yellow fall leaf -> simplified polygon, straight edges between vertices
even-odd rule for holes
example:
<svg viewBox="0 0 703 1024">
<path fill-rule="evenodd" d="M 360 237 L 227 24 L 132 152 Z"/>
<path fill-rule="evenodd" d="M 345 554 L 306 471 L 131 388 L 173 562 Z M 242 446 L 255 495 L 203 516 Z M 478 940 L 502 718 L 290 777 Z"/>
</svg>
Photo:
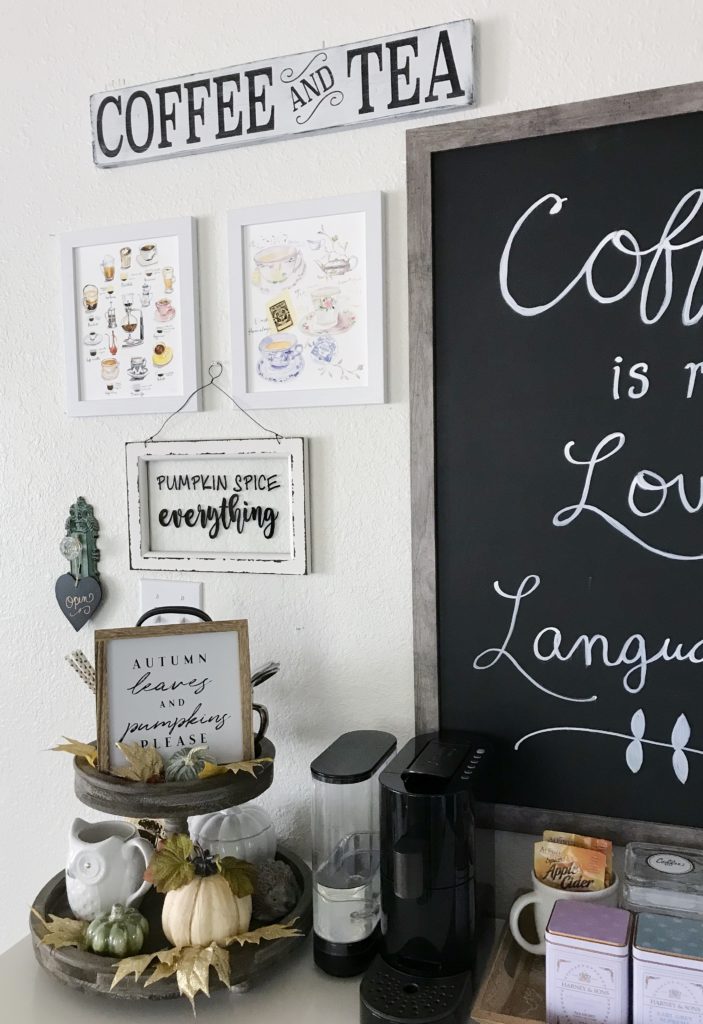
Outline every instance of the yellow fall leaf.
<svg viewBox="0 0 703 1024">
<path fill-rule="evenodd" d="M 177 970 L 177 964 L 171 963 L 158 963 L 149 978 L 145 980 L 144 985 L 145 988 L 161 980 L 163 980 L 175 974 Z"/>
<path fill-rule="evenodd" d="M 175 975 L 179 993 L 188 999 L 195 1014 L 195 998 L 201 991 L 208 997 L 210 984 L 209 971 L 213 968 L 222 984 L 229 988 L 231 984 L 229 950 L 222 945 L 213 942 L 208 947 L 173 947 L 153 953 L 125 958 L 117 963 L 117 970 L 111 988 L 130 975 L 134 975 L 135 981 L 141 977 L 154 960 L 158 961 L 149 977 L 144 982 L 144 988 Z M 228 939 L 226 945 L 236 942 L 243 946 L 247 943 L 258 944 L 262 941 L 302 936 L 302 932 L 292 927 L 297 917 L 287 925 L 276 924 L 260 928 Z"/>
<path fill-rule="evenodd" d="M 230 964 L 229 951 L 216 943 L 213 943 L 211 948 L 213 949 L 212 962 L 212 966 L 215 970 L 221 982 L 228 988 L 230 987 Z"/>
<path fill-rule="evenodd" d="M 85 933 L 87 929 L 88 922 L 76 920 L 71 918 L 62 918 L 55 915 L 49 915 L 49 921 L 45 920 L 35 907 L 32 907 L 32 913 L 40 920 L 47 930 L 40 940 L 43 944 L 58 949 L 71 946 L 75 946 L 81 949 L 85 948 Z"/>
<path fill-rule="evenodd" d="M 109 990 L 114 989 L 117 984 L 129 975 L 134 974 L 135 983 L 138 980 L 158 954 L 151 953 L 149 954 L 143 954 L 122 959 L 116 964 L 117 970 Z"/>
<path fill-rule="evenodd" d="M 195 1011 L 194 998 L 201 991 L 209 998 L 209 972 L 212 961 L 212 947 L 185 947 L 178 962 L 176 976 L 180 994 L 187 997 Z"/>
<path fill-rule="evenodd" d="M 230 945 L 236 942 L 243 946 L 248 943 L 259 945 L 261 941 L 268 941 L 298 937 L 304 935 L 300 930 L 292 927 L 298 919 L 296 918 L 287 924 L 275 924 L 261 927 L 249 932 L 244 933 L 233 936 L 225 940 L 225 945 Z"/>
<path fill-rule="evenodd" d="M 264 757 L 252 760 L 235 762 L 224 764 L 218 764 L 206 763 L 198 777 L 202 779 L 225 774 L 229 772 L 237 773 L 243 771 L 255 776 L 256 774 L 256 768 L 272 761 L 273 759 L 269 757 Z"/>
<path fill-rule="evenodd" d="M 164 762 L 159 752 L 154 747 L 143 747 L 138 743 L 118 743 L 114 744 L 127 760 L 128 764 L 115 770 L 112 774 L 134 781 L 146 781 L 152 777 L 160 775 L 164 772 Z"/>
<path fill-rule="evenodd" d="M 95 746 L 77 741 L 65 736 L 63 737 L 67 742 L 64 744 L 59 744 L 51 749 L 55 751 L 66 752 L 78 757 L 84 758 L 91 766 L 95 766 L 97 759 L 97 750 Z"/>
</svg>

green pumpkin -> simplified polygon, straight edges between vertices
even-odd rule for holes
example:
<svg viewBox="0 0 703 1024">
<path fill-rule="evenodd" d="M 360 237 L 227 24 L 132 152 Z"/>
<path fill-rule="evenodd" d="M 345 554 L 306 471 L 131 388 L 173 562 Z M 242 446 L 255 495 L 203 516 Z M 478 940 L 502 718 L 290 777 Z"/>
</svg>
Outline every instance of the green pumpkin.
<svg viewBox="0 0 703 1024">
<path fill-rule="evenodd" d="M 216 764 L 215 758 L 207 752 L 207 746 L 193 746 L 174 753 L 169 760 L 165 769 L 165 779 L 169 782 L 184 782 L 196 780 L 206 763 Z"/>
<path fill-rule="evenodd" d="M 121 958 L 138 954 L 142 948 L 149 929 L 147 919 L 134 908 L 128 908 L 121 904 L 115 904 L 110 911 L 98 915 L 89 925 L 86 931 L 86 940 L 87 948 L 98 954 Z"/>
</svg>

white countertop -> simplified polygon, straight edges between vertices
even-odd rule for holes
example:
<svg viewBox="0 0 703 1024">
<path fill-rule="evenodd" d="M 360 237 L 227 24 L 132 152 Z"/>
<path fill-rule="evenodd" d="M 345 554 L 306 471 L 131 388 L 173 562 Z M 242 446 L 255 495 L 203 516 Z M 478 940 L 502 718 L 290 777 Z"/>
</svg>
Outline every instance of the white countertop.
<svg viewBox="0 0 703 1024">
<path fill-rule="evenodd" d="M 359 1024 L 359 978 L 334 979 L 315 967 L 312 957 L 312 941 L 309 937 L 290 957 L 260 974 L 247 991 L 229 993 L 217 987 L 209 1000 L 201 994 L 196 998 L 197 1020 L 203 1024 L 322 1024 Z M 71 989 L 49 976 L 36 962 L 29 936 L 0 956 L 0 1000 L 2 1019 L 12 1024 L 154 1024 L 167 1021 L 171 1024 L 187 1024 L 194 1019 L 186 999 L 145 1002 L 112 999 Z"/>
</svg>

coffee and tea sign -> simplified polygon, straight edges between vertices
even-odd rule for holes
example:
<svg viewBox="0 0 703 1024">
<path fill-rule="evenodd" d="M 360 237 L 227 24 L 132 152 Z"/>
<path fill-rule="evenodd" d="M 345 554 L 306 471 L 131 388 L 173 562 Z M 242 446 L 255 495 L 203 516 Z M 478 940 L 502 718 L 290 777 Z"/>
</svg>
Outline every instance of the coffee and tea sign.
<svg viewBox="0 0 703 1024">
<path fill-rule="evenodd" d="M 450 107 L 469 106 L 473 101 L 473 21 L 464 20 L 333 48 L 323 48 L 295 55 L 96 94 L 90 98 L 94 162 L 99 167 L 117 166 L 190 153 L 208 151 L 421 113 L 434 113 Z"/>
</svg>

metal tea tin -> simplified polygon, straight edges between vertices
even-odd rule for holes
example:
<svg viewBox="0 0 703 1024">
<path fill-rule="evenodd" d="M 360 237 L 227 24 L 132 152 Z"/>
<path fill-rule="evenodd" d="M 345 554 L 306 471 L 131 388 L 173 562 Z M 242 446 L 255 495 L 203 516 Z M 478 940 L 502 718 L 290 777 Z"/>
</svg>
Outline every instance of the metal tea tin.
<svg viewBox="0 0 703 1024">
<path fill-rule="evenodd" d="M 632 929 L 632 916 L 628 911 L 593 902 L 580 902 L 576 898 L 556 901 L 546 931 L 546 986 L 547 1024 L 594 1024 L 629 1024 L 629 957 Z"/>
<path fill-rule="evenodd" d="M 638 916 L 633 947 L 633 1021 L 651 1024 L 699 1024 L 703 1019 L 703 921 L 658 914 L 645 913 Z"/>
</svg>

